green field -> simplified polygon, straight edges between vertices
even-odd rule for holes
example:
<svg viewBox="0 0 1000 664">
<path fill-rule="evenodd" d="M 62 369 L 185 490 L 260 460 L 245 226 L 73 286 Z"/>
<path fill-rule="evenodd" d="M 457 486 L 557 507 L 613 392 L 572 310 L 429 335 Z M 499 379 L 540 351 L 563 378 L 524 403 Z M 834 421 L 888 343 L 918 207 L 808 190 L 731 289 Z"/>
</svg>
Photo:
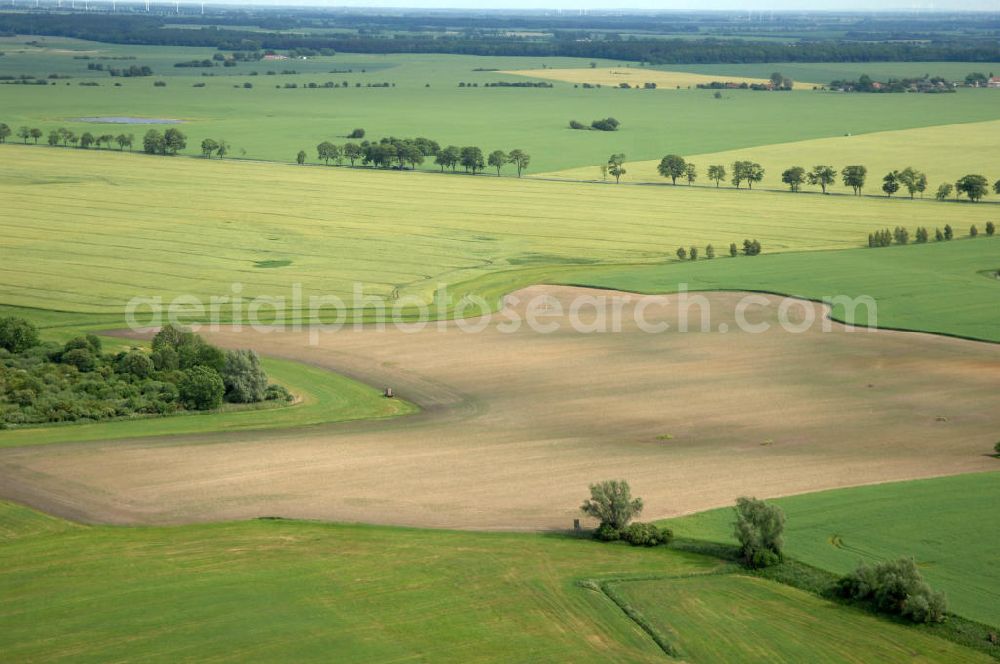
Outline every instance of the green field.
<svg viewBox="0 0 1000 664">
<path fill-rule="evenodd" d="M 985 473 L 847 489 L 777 499 L 787 516 L 786 552 L 797 559 L 833 572 L 846 573 L 863 560 L 868 562 L 911 554 L 933 588 L 945 591 L 953 612 L 992 625 L 1000 625 L 1000 572 L 995 565 L 1000 519 L 995 508 L 1000 498 L 1000 473 Z M 730 541 L 732 511 L 721 509 L 669 521 L 678 535 L 716 541 Z"/>
<path fill-rule="evenodd" d="M 626 582 L 619 585 L 621 594 L 658 629 L 677 650 L 684 661 L 741 664 L 783 662 L 847 663 L 864 664 L 870 662 L 993 661 L 988 657 L 903 626 L 876 621 L 864 612 L 849 610 L 799 590 L 760 579 L 735 575 L 711 575 L 681 579 Z"/>
<path fill-rule="evenodd" d="M 63 73 L 77 78 L 47 86 L 0 85 L 1 121 L 15 128 L 24 124 L 46 130 L 65 125 L 79 132 L 130 131 L 141 137 L 146 127 L 78 123 L 75 117 L 126 116 L 181 119 L 193 154 L 203 137 L 224 138 L 234 146 L 231 156 L 291 162 L 300 148 L 315 160 L 314 146 L 324 140 L 339 142 L 354 127 L 364 127 L 370 136 L 427 136 L 445 144 L 480 145 L 484 150 L 524 148 L 533 156 L 529 172 L 538 173 L 600 163 L 612 153 L 623 152 L 633 159 L 658 159 L 665 153 L 699 154 L 815 138 L 999 119 L 997 90 L 962 90 L 953 95 L 853 95 L 808 91 L 780 95 L 737 90 L 716 101 L 707 90 L 586 90 L 559 83 L 554 89 L 458 88 L 458 83 L 522 80 L 515 76 L 477 69 L 519 69 L 588 67 L 590 60 L 430 55 L 376 55 L 346 54 L 300 61 L 258 62 L 208 70 L 216 76 L 201 77 L 202 70 L 173 68 L 175 62 L 212 57 L 214 49 L 120 46 L 47 38 L 44 48 L 24 46 L 29 37 L 0 38 L 0 75 Z M 110 66 L 149 64 L 157 76 L 149 78 L 116 78 L 86 69 L 94 61 Z M 613 115 L 624 124 L 619 132 L 575 132 L 567 128 L 570 119 L 590 120 Z M 317 82 L 396 83 L 396 88 L 276 89 L 276 84 Z M 95 57 L 136 56 L 136 61 L 73 60 L 82 53 Z M 287 69 L 300 74 L 267 76 L 266 71 Z M 101 87 L 79 87 L 80 80 L 97 80 Z M 763 64 L 755 73 L 768 76 L 772 66 Z M 167 88 L 152 87 L 155 79 L 167 80 Z M 602 67 L 621 63 L 598 60 Z M 205 88 L 192 88 L 195 82 L 206 82 Z M 354 73 L 330 74 L 335 69 Z"/>
<path fill-rule="evenodd" d="M 407 659 L 429 661 L 610 661 L 651 662 L 663 660 L 657 646 L 610 601 L 575 585 L 576 578 L 707 571 L 719 564 L 713 559 L 667 551 L 649 551 L 543 535 L 477 534 L 294 522 L 260 521 L 176 528 L 81 527 L 6 503 L 0 503 L 0 592 L 5 600 L 0 611 L 0 647 L 6 659 L 20 661 L 104 661 L 140 658 L 146 661 L 275 661 L 399 661 Z"/>
<path fill-rule="evenodd" d="M 661 649 L 606 596 L 578 584 L 584 580 L 685 576 L 719 569 L 716 559 L 668 550 L 647 550 L 551 535 L 482 534 L 275 521 L 263 521 L 169 528 L 83 527 L 7 503 L 0 503 L 0 591 L 6 599 L 0 611 L 0 649 L 14 661 L 107 661 L 140 657 L 147 661 L 196 659 L 218 661 L 300 660 L 401 661 L 664 661 Z M 987 657 L 913 629 L 895 625 L 768 582 L 715 576 L 615 584 L 664 630 L 675 626 L 679 647 L 695 661 L 723 661 L 701 655 L 725 646 L 729 654 L 772 652 L 783 661 L 801 661 L 803 639 L 808 637 L 821 661 L 897 661 L 904 652 L 929 662 L 989 661 Z M 705 615 L 706 605 L 733 609 L 733 593 L 738 594 L 742 611 L 758 613 L 755 636 L 718 632 L 730 616 Z M 694 603 L 704 610 L 677 616 L 677 608 Z"/>
<path fill-rule="evenodd" d="M 627 266 L 565 272 L 556 277 L 564 283 L 647 293 L 674 292 L 683 284 L 690 290 L 755 290 L 820 300 L 846 295 L 852 298 L 870 296 L 876 301 L 878 327 L 931 332 L 1000 342 L 1000 308 L 996 307 L 1000 284 L 995 274 L 1000 266 L 1000 238 L 980 238 L 946 242 L 870 249 L 765 255 L 753 258 L 675 263 L 668 266 Z M 869 323 L 867 307 L 847 308 L 842 304 L 834 304 L 832 314 L 837 320 L 859 324 Z"/>
</svg>

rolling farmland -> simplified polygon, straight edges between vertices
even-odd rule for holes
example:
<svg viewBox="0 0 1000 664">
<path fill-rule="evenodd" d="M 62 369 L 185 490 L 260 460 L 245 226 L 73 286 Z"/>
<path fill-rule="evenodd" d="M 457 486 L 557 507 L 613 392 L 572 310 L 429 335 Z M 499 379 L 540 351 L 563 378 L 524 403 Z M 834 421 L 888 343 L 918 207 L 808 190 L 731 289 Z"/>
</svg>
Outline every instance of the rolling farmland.
<svg viewBox="0 0 1000 664">
<path fill-rule="evenodd" d="M 1000 90 L 960 86 L 955 94 L 851 94 L 811 89 L 837 78 L 941 75 L 958 82 L 991 62 L 804 62 L 652 66 L 604 58 L 297 51 L 258 44 L 285 34 L 319 40 L 357 9 L 293 29 L 299 8 L 246 27 L 255 39 L 216 43 L 239 17 L 198 24 L 176 7 L 177 25 L 211 46 L 188 47 L 113 44 L 39 35 L 0 35 L 0 224 L 0 415 L 0 476 L 0 652 L 13 661 L 298 661 L 783 662 L 976 662 L 1000 660 L 1000 577 L 996 575 L 1000 348 L 1000 206 L 993 186 L 1000 174 Z M 386 27 L 408 15 L 392 11 L 348 35 L 472 48 L 482 39 L 583 49 L 646 37 L 615 26 L 629 17 L 598 14 L 599 31 L 520 31 L 505 14 L 434 14 L 402 30 Z M 344 143 L 356 127 L 371 141 L 391 136 L 530 153 L 528 171 L 439 172 L 432 155 L 413 169 L 324 166 L 317 143 Z M 952 613 L 943 624 L 915 625 L 833 599 L 830 582 L 855 566 L 909 555 Z M 590 486 L 608 478 L 624 480 L 645 504 L 638 518 L 675 529 L 672 545 L 646 549 L 588 537 L 597 520 L 579 510 Z M 753 494 L 785 510 L 785 560 L 768 570 L 744 570 L 733 546 L 733 500 Z M 883 44 L 848 30 L 814 31 L 796 14 L 788 36 L 750 11 L 737 39 L 809 47 L 830 38 L 845 52 L 869 53 Z M 829 194 L 784 191 L 784 168 L 865 164 L 865 196 L 850 196 L 838 177 Z M 180 302 L 180 322 L 221 324 L 197 329 L 207 344 L 126 326 L 129 311 Z M 48 133 L 60 127 L 98 134 L 134 133 L 134 151 L 46 146 Z M 767 173 L 751 192 L 707 181 L 708 165 L 757 160 Z M 925 196 L 878 196 L 884 173 L 909 166 L 925 171 Z M 934 201 L 935 188 L 972 172 L 986 176 L 984 201 Z M 698 82 L 765 79 L 774 71 L 796 79 L 794 91 L 702 90 Z M 152 126 L 182 130 L 188 144 L 172 157 L 142 154 L 142 135 Z M 655 167 L 667 153 L 685 156 L 700 169 L 695 186 L 668 186 Z M 908 228 L 909 242 L 868 249 L 870 232 Z M 597 169 L 614 152 L 628 156 L 621 185 Z M 573 131 L 567 123 L 613 116 L 619 131 Z M 115 16 L 114 41 L 129 41 L 128 22 L 155 24 L 157 17 Z M 228 143 L 226 159 L 197 158 L 206 137 Z M 110 77 L 106 67 L 150 66 L 151 76 Z M 712 23 L 711 32 L 669 33 L 679 43 L 731 32 Z M 261 399 L 271 380 L 292 393 L 287 401 Z M 342 301 L 344 315 L 314 307 L 313 296 Z M 878 15 L 872 25 L 888 20 L 931 30 L 917 19 Z M 991 35 L 963 33 L 989 55 Z M 219 398 L 203 411 L 191 398 L 200 391 Z M 923 38 L 884 48 L 919 52 Z M 449 31 L 428 28 L 444 20 L 469 20 Z"/>
</svg>

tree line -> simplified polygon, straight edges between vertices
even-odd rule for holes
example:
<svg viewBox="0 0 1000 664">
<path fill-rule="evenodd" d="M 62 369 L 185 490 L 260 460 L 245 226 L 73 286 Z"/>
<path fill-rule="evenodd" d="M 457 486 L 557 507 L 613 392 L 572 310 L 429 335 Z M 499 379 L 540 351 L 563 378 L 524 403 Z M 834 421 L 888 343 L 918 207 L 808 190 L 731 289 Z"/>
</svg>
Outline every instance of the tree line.
<svg viewBox="0 0 1000 664">
<path fill-rule="evenodd" d="M 718 38 L 604 38 L 604 32 L 588 30 L 557 30 L 550 40 L 526 39 L 507 32 L 463 31 L 450 35 L 414 34 L 412 25 L 402 33 L 384 34 L 368 31 L 356 34 L 295 34 L 277 30 L 253 31 L 234 25 L 226 29 L 190 29 L 176 25 L 183 17 L 73 13 L 0 13 L 0 33 L 61 36 L 113 43 L 211 47 L 236 50 L 330 49 L 341 52 L 368 53 L 440 53 L 505 56 L 558 56 L 600 58 L 667 64 L 793 62 L 961 61 L 976 62 L 1000 61 L 1000 45 L 995 40 L 941 36 L 933 40 L 813 40 L 790 43 Z M 471 25 L 482 25 L 484 18 L 469 19 Z M 413 17 L 400 17 L 409 25 Z M 226 20 L 215 16 L 213 22 Z M 599 19 L 586 17 L 591 22 Z"/>
<path fill-rule="evenodd" d="M 780 174 L 781 181 L 793 192 L 799 192 L 805 184 L 819 187 L 825 195 L 829 186 L 835 184 L 839 176 L 844 186 L 852 189 L 854 195 L 861 196 L 868 179 L 868 168 L 863 165 L 847 165 L 838 172 L 832 165 L 815 165 L 808 171 L 802 166 L 791 166 Z M 727 180 L 738 189 L 745 183 L 750 190 L 755 183 L 762 182 L 766 172 L 761 164 L 748 160 L 738 160 L 727 166 L 723 164 L 710 165 L 706 172 L 706 177 L 718 187 Z M 954 193 L 956 200 L 963 194 L 972 202 L 978 202 L 992 189 L 994 193 L 1000 194 L 1000 179 L 990 185 L 986 177 L 978 174 L 968 174 L 958 179 L 954 184 L 944 183 L 938 187 L 935 198 L 941 201 L 946 200 Z M 918 193 L 922 196 L 928 188 L 928 177 L 922 172 L 908 165 L 903 169 L 890 171 L 882 178 L 881 191 L 890 197 L 904 189 L 912 200 Z M 697 166 L 680 155 L 671 154 L 663 157 L 657 167 L 658 174 L 676 185 L 678 180 L 686 181 L 689 186 L 698 180 L 699 174 Z M 618 184 L 627 172 L 624 153 L 615 153 L 609 157 L 607 163 L 601 166 L 602 177 L 611 175 Z"/>
<path fill-rule="evenodd" d="M 905 227 L 897 226 L 891 231 L 887 228 L 870 233 L 868 237 L 868 244 L 869 248 L 885 247 L 893 245 L 905 245 L 910 243 L 910 233 Z M 955 236 L 954 230 L 950 224 L 946 224 L 943 228 L 936 228 L 934 234 L 934 240 L 938 242 L 945 241 L 951 241 Z M 918 227 L 915 231 L 914 238 L 916 244 L 929 243 L 931 235 L 926 227 Z M 986 236 L 991 237 L 995 235 L 996 229 L 995 223 L 991 221 L 986 221 L 984 228 Z M 968 238 L 978 237 L 979 233 L 978 227 L 974 224 L 969 227 Z"/>
<path fill-rule="evenodd" d="M 376 168 L 391 169 L 415 168 L 430 160 L 443 172 L 448 169 L 455 173 L 460 166 L 468 173 L 477 174 L 488 166 L 495 169 L 499 177 L 503 168 L 508 165 L 514 165 L 519 178 L 528 167 L 532 157 L 521 148 L 510 151 L 495 150 L 485 155 L 480 147 L 472 146 L 461 147 L 453 145 L 442 147 L 437 141 L 421 137 L 411 139 L 407 138 L 386 137 L 376 141 L 350 142 L 340 145 L 325 140 L 316 146 L 317 158 L 328 166 L 331 162 L 339 166 L 346 161 L 353 167 L 359 164 Z M 308 155 L 301 149 L 296 156 L 297 164 L 304 164 Z"/>
</svg>

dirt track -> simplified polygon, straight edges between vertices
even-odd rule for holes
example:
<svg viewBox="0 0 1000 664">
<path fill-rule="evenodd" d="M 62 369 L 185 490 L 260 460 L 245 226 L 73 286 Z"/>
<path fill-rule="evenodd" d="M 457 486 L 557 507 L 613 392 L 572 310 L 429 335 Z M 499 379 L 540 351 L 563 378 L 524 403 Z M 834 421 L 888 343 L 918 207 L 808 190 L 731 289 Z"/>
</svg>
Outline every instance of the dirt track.
<svg viewBox="0 0 1000 664">
<path fill-rule="evenodd" d="M 648 519 L 730 504 L 737 495 L 775 496 L 850 485 L 995 469 L 999 463 L 988 455 L 1000 429 L 996 396 L 1000 381 L 1000 347 L 921 334 L 834 330 L 791 334 L 775 327 L 763 335 L 735 331 L 733 309 L 741 294 L 710 294 L 714 331 L 724 322 L 731 331 L 645 334 L 632 325 L 629 305 L 621 333 L 581 334 L 565 328 L 549 335 L 523 330 L 509 335 L 490 328 L 476 335 L 430 328 L 414 335 L 396 331 L 345 331 L 324 337 L 319 347 L 308 346 L 306 332 L 211 334 L 213 342 L 328 367 L 378 385 L 388 385 L 425 409 L 420 414 L 387 422 L 350 424 L 295 430 L 0 450 L 0 495 L 81 520 L 120 523 L 174 523 L 268 516 L 479 529 L 532 529 L 569 527 L 591 481 L 624 477 L 646 501 Z M 576 295 L 602 292 L 540 285 L 517 293 L 521 298 L 547 292 L 565 304 Z M 649 307 L 646 320 L 676 323 L 675 308 Z M 753 321 L 772 320 L 778 298 L 769 298 L 771 307 L 750 309 Z"/>
</svg>

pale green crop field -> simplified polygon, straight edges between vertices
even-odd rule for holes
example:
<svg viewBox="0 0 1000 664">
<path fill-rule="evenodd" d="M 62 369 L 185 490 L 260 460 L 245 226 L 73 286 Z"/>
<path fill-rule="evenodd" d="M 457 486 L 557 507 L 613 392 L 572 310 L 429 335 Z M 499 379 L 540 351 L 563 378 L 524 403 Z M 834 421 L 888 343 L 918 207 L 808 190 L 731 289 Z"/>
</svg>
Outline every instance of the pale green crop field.
<svg viewBox="0 0 1000 664">
<path fill-rule="evenodd" d="M 356 290 L 393 299 L 409 295 L 429 302 L 436 290 L 475 280 L 499 279 L 507 288 L 506 272 L 571 264 L 666 262 L 678 246 L 714 244 L 722 255 L 730 243 L 758 237 L 768 253 L 862 246 L 871 230 L 880 227 L 951 224 L 959 230 L 995 217 L 995 207 L 984 205 L 945 205 L 928 201 L 861 199 L 695 188 L 637 187 L 363 170 L 160 157 L 104 151 L 9 145 L 0 147 L 0 197 L 4 202 L 0 225 L 7 249 L 0 270 L 0 304 L 89 314 L 120 314 L 132 297 L 195 295 L 208 305 L 210 296 L 285 296 L 290 309 L 305 308 L 309 295 L 335 295 L 349 304 Z M 293 301 L 293 284 L 301 285 L 303 307 Z"/>
<path fill-rule="evenodd" d="M 939 183 L 951 183 L 969 173 L 983 174 L 991 183 L 1000 179 L 1000 151 L 993 137 L 1000 131 L 1000 121 L 957 124 L 774 144 L 706 154 L 683 155 L 698 167 L 698 186 L 717 186 L 707 178 L 707 167 L 718 164 L 725 166 L 728 176 L 732 174 L 731 164 L 739 159 L 759 162 L 765 168 L 765 179 L 754 188 L 789 189 L 781 180 L 781 172 L 793 166 L 802 166 L 807 172 L 815 165 L 832 165 L 838 174 L 836 183 L 827 187 L 831 193 L 853 193 L 841 180 L 840 171 L 845 165 L 858 164 L 868 167 L 868 178 L 864 192 L 871 195 L 884 195 L 881 189 L 883 175 L 891 171 L 912 167 L 925 173 L 929 182 L 924 197 L 932 199 Z M 627 163 L 626 182 L 670 183 L 657 172 L 659 159 Z M 596 165 L 545 174 L 550 176 L 571 179 L 596 179 L 602 177 Z M 805 184 L 802 191 L 820 191 L 820 187 Z M 721 187 L 733 187 L 727 176 Z M 985 200 L 998 200 L 992 190 Z M 909 196 L 903 188 L 896 196 Z"/>
</svg>

